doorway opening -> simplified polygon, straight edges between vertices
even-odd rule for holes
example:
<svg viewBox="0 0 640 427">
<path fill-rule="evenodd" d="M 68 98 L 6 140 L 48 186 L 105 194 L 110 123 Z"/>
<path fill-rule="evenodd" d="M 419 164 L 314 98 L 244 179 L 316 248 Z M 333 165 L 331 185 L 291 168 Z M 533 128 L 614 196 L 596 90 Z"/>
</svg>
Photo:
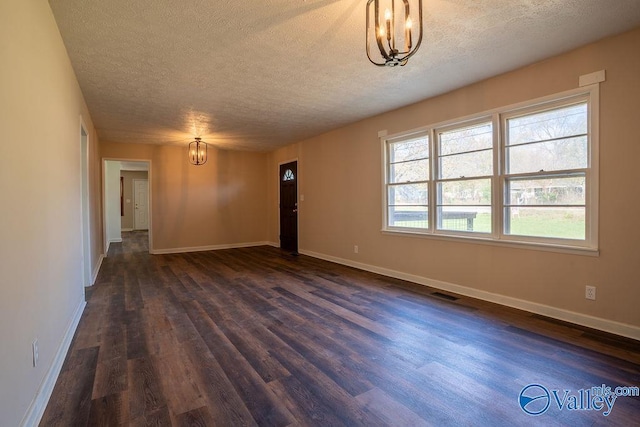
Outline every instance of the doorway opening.
<svg viewBox="0 0 640 427">
<path fill-rule="evenodd" d="M 103 231 L 105 238 L 105 255 L 108 255 L 109 247 L 112 243 L 122 242 L 122 233 L 137 230 L 148 230 L 148 250 L 152 252 L 152 227 L 151 200 L 152 196 L 151 183 L 151 160 L 103 159 L 104 164 L 103 173 L 103 196 L 104 218 Z"/>
<path fill-rule="evenodd" d="M 296 255 L 298 254 L 298 208 L 297 185 L 298 174 L 297 173 L 297 160 L 280 165 L 279 171 L 280 195 L 280 245 L 281 249 Z"/>
</svg>

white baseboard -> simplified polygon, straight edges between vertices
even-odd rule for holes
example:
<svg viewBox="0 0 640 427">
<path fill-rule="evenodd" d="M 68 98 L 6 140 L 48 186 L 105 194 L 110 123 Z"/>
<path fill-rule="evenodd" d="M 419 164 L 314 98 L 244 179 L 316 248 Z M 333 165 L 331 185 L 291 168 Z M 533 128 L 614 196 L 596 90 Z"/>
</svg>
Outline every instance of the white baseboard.
<svg viewBox="0 0 640 427">
<path fill-rule="evenodd" d="M 104 254 L 101 254 L 99 257 L 97 264 L 94 269 L 92 274 L 92 278 L 91 285 L 92 285 L 96 282 L 98 274 L 105 256 Z"/>
<path fill-rule="evenodd" d="M 68 325 L 62 340 L 51 364 L 44 378 L 34 399 L 28 409 L 20 425 L 26 427 L 38 426 L 43 415 L 59 375 L 77 327 L 81 318 L 86 303 L 83 299 L 76 309 L 73 316 Z"/>
<path fill-rule="evenodd" d="M 267 245 L 278 248 L 280 247 L 280 244 L 277 242 L 266 242 L 266 246 Z"/>
<path fill-rule="evenodd" d="M 150 250 L 150 254 L 167 254 L 180 253 L 195 252 L 239 248 L 261 246 L 269 245 L 272 243 L 264 241 L 259 242 L 253 242 L 241 243 L 225 244 L 204 246 L 190 247 L 177 248 L 157 249 Z"/>
<path fill-rule="evenodd" d="M 348 266 L 367 271 L 419 284 L 486 301 L 538 314 L 579 325 L 634 339 L 640 341 L 640 327 L 575 312 L 555 307 L 463 286 L 451 283 L 427 278 L 398 271 L 345 259 L 311 251 L 299 250 L 302 254 Z"/>
<path fill-rule="evenodd" d="M 122 227 L 121 232 L 130 232 L 134 230 L 133 228 L 123 228 Z"/>
</svg>

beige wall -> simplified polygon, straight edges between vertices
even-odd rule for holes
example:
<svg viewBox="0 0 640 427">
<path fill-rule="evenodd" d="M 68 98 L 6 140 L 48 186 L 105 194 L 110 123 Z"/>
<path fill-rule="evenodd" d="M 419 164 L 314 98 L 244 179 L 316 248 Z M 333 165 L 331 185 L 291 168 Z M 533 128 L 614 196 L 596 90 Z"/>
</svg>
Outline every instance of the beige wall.
<svg viewBox="0 0 640 427">
<path fill-rule="evenodd" d="M 124 214 L 121 218 L 121 226 L 122 230 L 130 230 L 134 228 L 134 210 L 133 187 L 133 179 L 148 179 L 148 172 L 144 171 L 121 171 L 121 177 L 124 178 L 123 182 Z"/>
<path fill-rule="evenodd" d="M 96 138 L 93 126 L 48 3 L 40 0 L 3 0 L 0 6 L 0 217 L 0 425 L 16 426 L 43 401 L 34 401 L 68 329 L 84 299 L 81 263 L 82 257 L 81 218 L 81 162 L 80 127 L 81 115 L 89 134 L 89 157 L 96 162 Z M 99 207 L 94 205 L 91 214 L 92 270 L 96 266 L 100 254 Z M 95 163 L 91 164 L 90 175 L 91 202 L 97 203 L 95 190 L 100 181 L 96 179 Z M 36 338 L 39 342 L 40 359 L 37 367 L 32 367 L 32 342 Z"/>
<path fill-rule="evenodd" d="M 123 144 L 100 142 L 101 157 L 108 159 L 151 160 L 150 182 L 152 239 L 153 250 L 157 251 L 205 246 L 232 245 L 266 241 L 267 229 L 266 211 L 267 199 L 265 178 L 267 167 L 267 154 L 262 153 L 220 150 L 210 147 L 208 161 L 205 165 L 197 166 L 189 164 L 186 147 L 137 144 Z"/>
<path fill-rule="evenodd" d="M 637 220 L 640 210 L 636 174 L 640 153 L 638 112 L 640 108 L 640 28 L 515 71 L 392 112 L 368 119 L 276 151 L 269 156 L 269 240 L 278 240 L 277 163 L 295 157 L 299 158 L 299 191 L 306 199 L 300 203 L 300 249 L 356 262 L 468 287 L 472 290 L 497 294 L 559 309 L 640 327 L 640 228 Z M 376 132 L 387 129 L 391 134 L 576 88 L 579 76 L 606 68 L 607 81 L 601 84 L 600 147 L 600 253 L 599 257 L 565 254 L 386 234 L 382 233 L 381 147 Z M 587 301 L 584 297 L 585 284 L 597 285 L 597 301 Z M 359 254 L 353 254 L 353 245 L 359 245 Z"/>
</svg>

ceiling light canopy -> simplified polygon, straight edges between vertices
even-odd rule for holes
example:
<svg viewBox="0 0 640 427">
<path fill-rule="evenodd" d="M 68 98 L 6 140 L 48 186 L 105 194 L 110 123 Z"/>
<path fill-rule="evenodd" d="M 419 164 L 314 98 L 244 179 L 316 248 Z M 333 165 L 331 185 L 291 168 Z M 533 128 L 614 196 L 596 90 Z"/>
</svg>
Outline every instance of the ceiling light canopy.
<svg viewBox="0 0 640 427">
<path fill-rule="evenodd" d="M 189 160 L 191 164 L 196 165 L 202 165 L 206 163 L 207 159 L 207 144 L 202 141 L 200 137 L 196 137 L 194 141 L 189 144 Z"/>
<path fill-rule="evenodd" d="M 423 30 L 422 17 L 422 0 L 368 0 L 366 16 L 366 50 L 368 59 L 377 66 L 404 66 L 410 57 L 414 55 L 421 43 Z M 372 42 L 377 48 L 371 48 Z M 410 3 L 414 5 L 412 9 Z"/>
</svg>

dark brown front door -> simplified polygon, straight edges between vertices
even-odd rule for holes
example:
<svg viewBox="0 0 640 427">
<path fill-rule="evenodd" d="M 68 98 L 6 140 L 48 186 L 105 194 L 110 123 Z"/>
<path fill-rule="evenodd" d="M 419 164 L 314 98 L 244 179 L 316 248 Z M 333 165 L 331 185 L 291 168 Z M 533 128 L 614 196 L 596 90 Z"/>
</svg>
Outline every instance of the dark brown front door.
<svg viewBox="0 0 640 427">
<path fill-rule="evenodd" d="M 280 165 L 280 242 L 281 249 L 295 253 L 298 251 L 298 223 L 297 186 L 297 160 L 286 164 Z"/>
</svg>

